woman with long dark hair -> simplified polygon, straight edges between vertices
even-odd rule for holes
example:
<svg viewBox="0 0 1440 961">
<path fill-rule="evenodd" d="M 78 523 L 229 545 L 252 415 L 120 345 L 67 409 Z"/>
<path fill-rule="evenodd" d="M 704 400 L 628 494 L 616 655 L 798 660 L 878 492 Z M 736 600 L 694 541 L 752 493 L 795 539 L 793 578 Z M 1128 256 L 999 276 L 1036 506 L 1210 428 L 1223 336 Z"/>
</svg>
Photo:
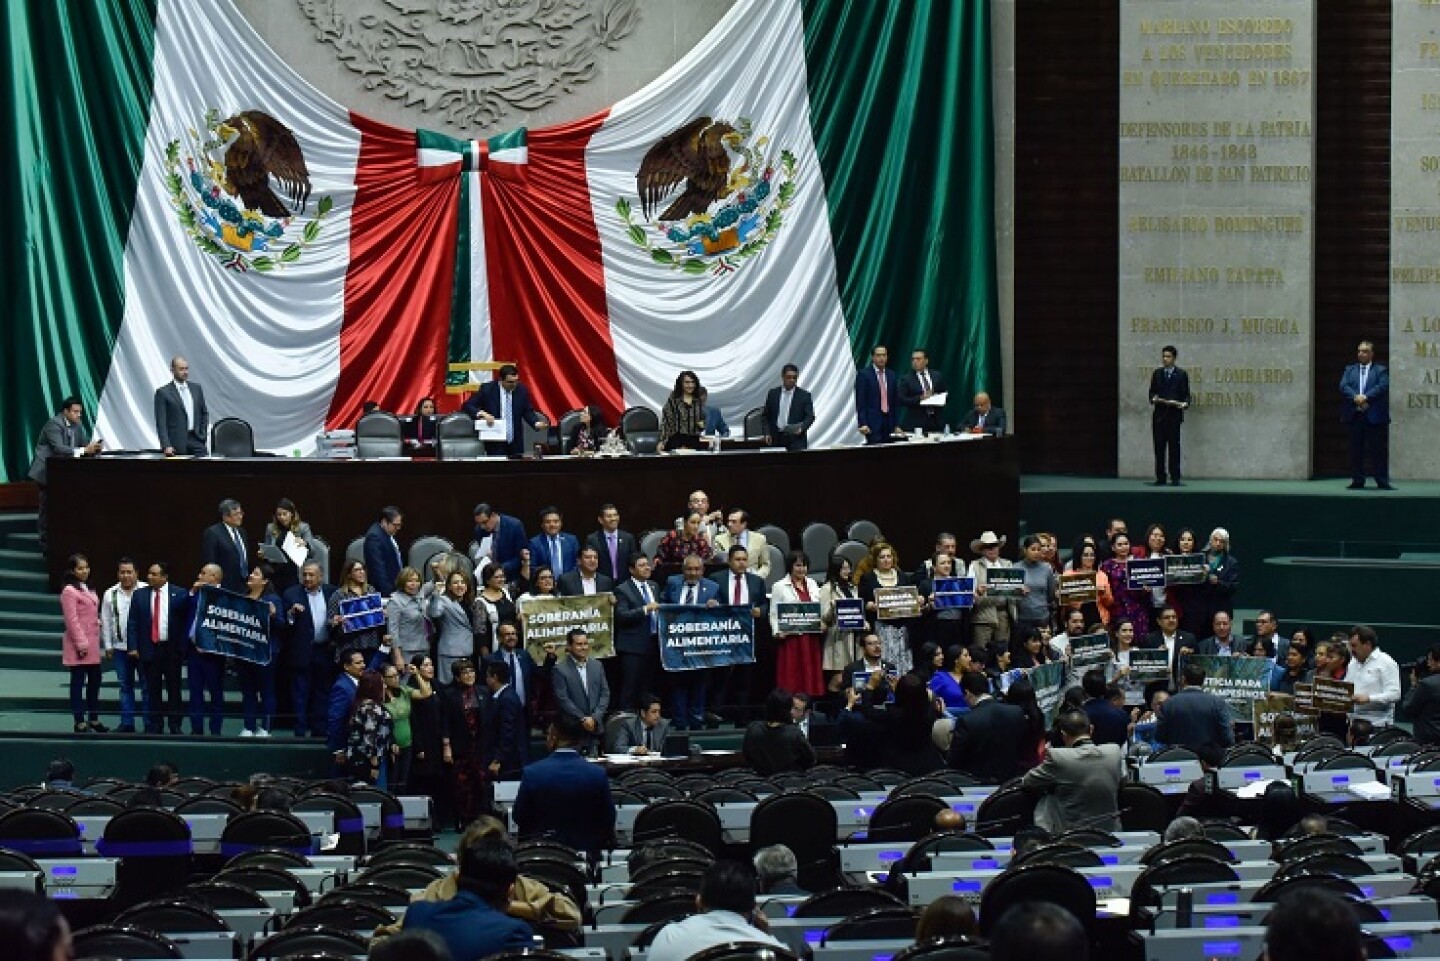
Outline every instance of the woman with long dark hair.
<svg viewBox="0 0 1440 961">
<path fill-rule="evenodd" d="M 683 370 L 677 377 L 674 387 L 661 412 L 660 437 L 656 448 L 660 452 L 681 448 L 698 449 L 705 422 L 704 391 L 696 374 L 689 370 Z"/>
<path fill-rule="evenodd" d="M 600 407 L 593 405 L 588 405 L 580 409 L 579 421 L 564 442 L 565 453 L 592 453 L 598 450 L 605 437 L 607 429 Z"/>
<path fill-rule="evenodd" d="M 895 683 L 893 704 L 861 708 L 861 694 L 852 687 L 846 689 L 847 706 L 840 714 L 841 735 L 846 744 L 847 761 L 863 768 L 886 766 L 917 776 L 945 768 L 945 759 L 933 742 L 932 731 L 940 715 L 934 697 L 916 675 L 907 672 Z"/>
<path fill-rule="evenodd" d="M 427 614 L 436 625 L 438 634 L 436 645 L 437 675 L 442 686 L 452 680 L 453 665 L 459 658 L 473 658 L 475 651 L 475 628 L 469 578 L 462 570 L 454 570 L 442 581 L 435 581 L 427 606 Z"/>
<path fill-rule="evenodd" d="M 958 643 L 945 648 L 940 669 L 933 674 L 927 686 L 933 695 L 942 700 L 947 713 L 954 715 L 968 712 L 969 706 L 965 698 L 961 683 L 965 674 L 983 668 L 975 664 L 970 649 Z"/>
<path fill-rule="evenodd" d="M 99 597 L 87 582 L 91 572 L 90 563 L 84 554 L 75 553 L 67 559 L 67 570 L 59 599 L 65 625 L 62 640 L 62 662 L 70 673 L 70 698 L 75 734 L 90 731 L 103 733 L 109 729 L 98 719 L 98 701 L 101 678 L 101 659 Z"/>
<path fill-rule="evenodd" d="M 386 790 L 386 772 L 393 736 L 393 723 L 383 704 L 385 695 L 384 684 L 380 674 L 372 670 L 366 670 L 359 678 L 356 692 L 346 722 L 346 738 L 345 759 L 348 775 Z"/>
<path fill-rule="evenodd" d="M 301 519 L 299 511 L 291 499 L 283 497 L 278 500 L 271 519 L 265 527 L 265 542 L 281 550 L 288 536 L 292 534 L 305 546 L 305 556 L 301 564 L 313 558 L 314 540 L 310 525 Z M 299 565 L 287 562 L 276 567 L 272 572 L 271 578 L 276 594 L 281 595 L 287 590 L 299 583 Z"/>
<path fill-rule="evenodd" d="M 859 593 L 852 580 L 853 572 L 849 560 L 838 553 L 831 558 L 825 583 L 820 587 L 821 619 L 826 631 L 823 642 L 822 657 L 822 669 L 825 673 L 827 691 L 837 695 L 841 686 L 843 669 L 859 657 L 859 647 L 854 630 L 841 629 L 837 624 L 836 602 L 843 599 L 858 599 Z"/>
<path fill-rule="evenodd" d="M 433 658 L 426 653 L 411 658 L 408 684 L 410 705 L 411 751 L 409 771 L 409 788 L 413 793 L 430 796 L 435 800 L 437 821 L 441 824 L 452 823 L 453 814 L 446 773 L 443 763 L 443 737 L 441 728 L 440 701 L 434 686 L 436 670 Z"/>
<path fill-rule="evenodd" d="M 1048 631 L 1044 628 L 1037 626 L 1031 628 L 1022 640 L 1018 639 L 1012 640 L 1009 649 L 1010 654 L 1009 669 L 1030 669 L 1044 665 L 1051 660 L 1052 651 L 1048 642 Z"/>
<path fill-rule="evenodd" d="M 1127 618 L 1134 624 L 1137 636 L 1143 637 L 1150 630 L 1150 591 L 1145 588 L 1131 588 L 1128 577 L 1128 561 L 1131 556 L 1131 546 L 1128 534 L 1118 531 L 1111 541 L 1112 557 L 1103 562 L 1100 569 L 1108 578 L 1112 593 L 1109 609 L 1111 620 L 1121 617 Z"/>
<path fill-rule="evenodd" d="M 1003 697 L 1004 702 L 1021 708 L 1026 718 L 1025 736 L 1021 744 L 1019 763 L 1022 770 L 1027 770 L 1037 765 L 1042 759 L 1045 745 L 1046 725 L 1043 711 L 1039 707 L 1037 693 L 1029 676 L 1022 675 L 1013 681 Z"/>
<path fill-rule="evenodd" d="M 341 584 L 326 603 L 332 640 L 344 638 L 336 641 L 336 646 L 361 651 L 365 656 L 368 668 L 377 670 L 384 658 L 378 652 L 386 631 L 382 606 L 376 605 L 382 611 L 382 615 L 374 626 L 361 626 L 360 620 L 343 618 L 341 611 L 341 602 L 371 595 L 378 595 L 378 591 L 368 582 L 366 569 L 362 560 L 354 559 L 347 562 L 342 569 Z"/>
<path fill-rule="evenodd" d="M 1064 611 L 1079 610 L 1083 613 L 1086 624 L 1107 623 L 1110 617 L 1109 609 L 1113 599 L 1108 577 L 1099 567 L 1097 547 L 1093 538 L 1085 535 L 1074 544 L 1070 561 L 1066 564 L 1066 572 L 1094 572 L 1096 576 L 1097 599 L 1093 601 L 1066 603 Z"/>
</svg>

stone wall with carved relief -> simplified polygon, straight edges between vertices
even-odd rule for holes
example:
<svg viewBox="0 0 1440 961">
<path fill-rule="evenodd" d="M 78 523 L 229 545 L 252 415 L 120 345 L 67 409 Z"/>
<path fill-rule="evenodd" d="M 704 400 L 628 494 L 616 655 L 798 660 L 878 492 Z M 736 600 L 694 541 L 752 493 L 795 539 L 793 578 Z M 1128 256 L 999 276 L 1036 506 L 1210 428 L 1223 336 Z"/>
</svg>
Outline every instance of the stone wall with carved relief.
<svg viewBox="0 0 1440 961">
<path fill-rule="evenodd" d="M 639 90 L 685 54 L 723 15 L 733 0 L 236 0 L 238 7 L 263 38 L 310 82 L 341 104 L 366 115 L 405 127 L 423 127 L 466 137 L 483 137 L 521 126 L 542 126 L 587 115 Z"/>
</svg>

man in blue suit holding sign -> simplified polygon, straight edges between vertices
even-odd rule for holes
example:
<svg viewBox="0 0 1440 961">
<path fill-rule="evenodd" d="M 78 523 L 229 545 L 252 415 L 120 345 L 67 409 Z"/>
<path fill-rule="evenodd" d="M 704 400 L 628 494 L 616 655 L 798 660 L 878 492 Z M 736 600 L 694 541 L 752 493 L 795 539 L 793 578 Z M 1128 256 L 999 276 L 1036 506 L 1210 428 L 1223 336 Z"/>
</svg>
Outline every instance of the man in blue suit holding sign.
<svg viewBox="0 0 1440 961">
<path fill-rule="evenodd" d="M 1373 342 L 1361 341 L 1357 349 L 1357 362 L 1346 367 L 1339 386 L 1344 399 L 1342 403 L 1342 421 L 1348 426 L 1352 480 L 1349 489 L 1363 489 L 1365 485 L 1365 458 L 1368 450 L 1373 475 L 1378 489 L 1392 490 L 1388 470 L 1388 426 L 1390 422 L 1388 402 L 1389 380 L 1387 366 L 1373 362 L 1374 351 Z"/>
<path fill-rule="evenodd" d="M 674 727 L 678 730 L 703 730 L 705 723 L 706 695 L 713 669 L 697 669 L 675 673 L 674 682 L 672 713 Z M 682 574 L 669 577 L 662 593 L 662 604 L 693 606 L 714 607 L 720 605 L 718 584 L 705 578 L 703 562 L 699 556 L 691 554 L 683 560 Z"/>
</svg>

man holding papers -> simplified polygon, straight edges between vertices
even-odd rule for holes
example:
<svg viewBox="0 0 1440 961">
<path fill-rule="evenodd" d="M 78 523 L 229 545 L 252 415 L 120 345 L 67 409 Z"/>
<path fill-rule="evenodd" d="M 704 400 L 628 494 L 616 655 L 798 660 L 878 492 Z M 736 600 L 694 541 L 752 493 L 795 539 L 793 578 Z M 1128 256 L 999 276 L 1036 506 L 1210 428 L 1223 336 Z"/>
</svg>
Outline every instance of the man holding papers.
<svg viewBox="0 0 1440 961">
<path fill-rule="evenodd" d="M 928 354 L 924 348 L 916 348 L 911 355 L 911 371 L 900 379 L 898 387 L 899 401 L 902 408 L 901 426 L 908 430 L 920 428 L 928 433 L 941 431 L 944 426 L 944 404 L 947 387 L 943 374 L 928 367 Z"/>
</svg>

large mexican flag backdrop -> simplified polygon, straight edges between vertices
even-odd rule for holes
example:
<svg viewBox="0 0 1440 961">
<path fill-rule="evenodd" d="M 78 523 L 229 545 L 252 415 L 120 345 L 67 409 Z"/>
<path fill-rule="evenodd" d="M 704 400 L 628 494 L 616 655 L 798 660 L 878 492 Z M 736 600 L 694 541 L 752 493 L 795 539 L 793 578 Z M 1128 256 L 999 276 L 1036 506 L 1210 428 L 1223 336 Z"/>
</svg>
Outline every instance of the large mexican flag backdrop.
<svg viewBox="0 0 1440 961">
<path fill-rule="evenodd" d="M 4 477 L 22 477 L 36 432 L 66 393 L 80 394 L 110 448 L 154 449 L 153 396 L 179 353 L 206 390 L 212 419 L 234 414 L 252 422 L 260 448 L 310 451 L 319 430 L 353 424 L 366 400 L 403 413 L 431 394 L 448 410 L 447 363 L 472 360 L 513 360 L 551 418 L 581 404 L 598 403 L 612 424 L 627 405 L 661 406 L 681 369 L 694 370 L 735 429 L 792 361 L 817 402 L 812 444 L 858 442 L 851 395 L 854 371 L 876 341 L 887 343 L 898 366 L 921 344 L 952 380 L 956 408 L 972 390 L 1000 388 L 994 269 L 989 32 L 986 0 L 861 4 L 839 0 L 738 0 L 714 30 L 662 77 L 604 112 L 555 127 L 493 131 L 477 141 L 385 125 L 352 113 L 310 87 L 263 43 L 228 0 L 61 0 L 7 6 L 3 52 L 11 85 L 4 162 L 21 202 L 5 233 L 6 379 L 0 421 Z"/>
</svg>

